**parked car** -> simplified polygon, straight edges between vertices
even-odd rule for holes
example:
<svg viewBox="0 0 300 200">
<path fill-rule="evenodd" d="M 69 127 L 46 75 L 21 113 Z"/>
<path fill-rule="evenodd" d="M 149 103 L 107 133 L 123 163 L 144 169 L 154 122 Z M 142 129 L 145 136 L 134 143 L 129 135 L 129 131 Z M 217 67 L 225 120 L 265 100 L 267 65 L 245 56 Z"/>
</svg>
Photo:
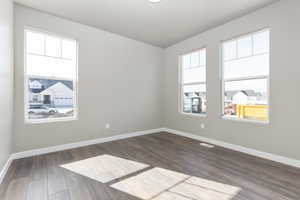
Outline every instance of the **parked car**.
<svg viewBox="0 0 300 200">
<path fill-rule="evenodd" d="M 56 109 L 47 107 L 48 106 L 42 106 L 32 105 L 34 106 L 29 106 L 29 108 L 28 113 L 31 114 L 54 114 L 58 112 Z"/>
</svg>

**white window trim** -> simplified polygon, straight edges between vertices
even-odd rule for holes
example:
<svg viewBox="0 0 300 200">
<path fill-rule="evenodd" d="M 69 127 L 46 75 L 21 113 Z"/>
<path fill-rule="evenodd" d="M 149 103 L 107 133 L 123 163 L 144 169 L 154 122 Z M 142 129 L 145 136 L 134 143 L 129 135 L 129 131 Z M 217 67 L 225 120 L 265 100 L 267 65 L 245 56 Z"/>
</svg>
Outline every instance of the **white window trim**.
<svg viewBox="0 0 300 200">
<path fill-rule="evenodd" d="M 61 122 L 74 121 L 79 119 L 78 116 L 79 111 L 78 104 L 78 49 L 79 47 L 78 40 L 68 37 L 49 32 L 44 30 L 39 29 L 30 27 L 25 27 L 24 30 L 24 37 L 23 35 L 24 43 L 24 76 L 23 74 L 24 82 L 24 88 L 23 86 L 24 92 L 24 123 L 27 124 L 37 124 L 46 123 Z M 58 37 L 59 37 L 60 39 L 71 40 L 76 42 L 76 65 L 75 63 L 76 70 L 75 68 L 76 75 L 74 79 L 66 78 L 62 77 L 48 76 L 41 76 L 27 75 L 27 55 L 34 55 L 54 58 L 56 59 L 69 60 L 71 59 L 69 59 L 61 57 L 55 57 L 44 55 L 29 53 L 27 53 L 27 32 L 35 32 L 51 36 Z M 55 118 L 37 119 L 29 119 L 28 108 L 29 104 L 28 103 L 29 94 L 28 93 L 28 76 L 32 77 L 37 78 L 60 80 L 69 80 L 73 81 L 73 101 L 74 113 L 72 117 Z M 45 54 L 45 50 L 44 48 L 44 52 Z"/>
<path fill-rule="evenodd" d="M 200 65 L 192 67 L 187 68 L 190 69 L 201 67 L 205 67 L 206 79 L 207 79 L 207 49 L 204 45 L 202 48 L 185 53 L 184 53 L 180 55 L 178 60 L 179 64 L 178 63 L 179 68 L 178 72 L 178 83 L 179 87 L 178 89 L 179 93 L 178 98 L 178 112 L 183 115 L 191 117 L 203 118 L 207 117 L 207 110 L 206 113 L 198 113 L 200 114 L 193 113 L 189 113 L 183 112 L 184 104 L 183 99 L 184 93 L 183 95 L 183 90 L 184 86 L 191 85 L 195 85 L 204 84 L 206 88 L 206 100 L 207 98 L 207 80 L 206 81 L 196 82 L 187 83 L 183 83 L 183 62 L 182 64 L 183 59 L 182 59 L 184 55 L 187 55 L 198 51 L 205 50 L 206 52 L 206 65 Z"/>
<path fill-rule="evenodd" d="M 241 35 L 236 37 L 232 39 L 226 40 L 221 41 L 219 54 L 220 64 L 220 71 L 221 93 L 221 99 L 222 97 L 221 106 L 221 119 L 225 120 L 229 120 L 239 122 L 253 123 L 260 124 L 264 124 L 266 125 L 270 123 L 270 109 L 271 111 L 270 104 L 270 86 L 271 64 L 271 29 L 269 28 L 264 28 L 257 31 L 252 32 Z M 252 76 L 237 78 L 228 79 L 224 79 L 224 69 L 223 48 L 223 44 L 226 42 L 230 42 L 232 41 L 241 39 L 251 35 L 257 34 L 265 31 L 269 31 L 270 36 L 269 41 L 270 39 L 269 48 L 269 53 L 254 54 L 253 49 L 252 47 L 252 55 L 250 56 L 240 57 L 236 56 L 238 57 L 236 59 L 226 60 L 227 62 L 229 61 L 243 59 L 249 57 L 263 55 L 269 54 L 269 75 L 267 76 L 264 75 Z M 245 119 L 231 116 L 228 116 L 224 115 L 225 104 L 225 94 L 224 96 L 225 88 L 225 82 L 234 81 L 250 80 L 254 80 L 256 79 L 266 79 L 267 81 L 267 106 L 268 104 L 267 113 L 267 120 L 265 120 Z M 252 42 L 252 46 L 253 46 L 253 40 Z M 237 54 L 238 56 L 238 52 L 236 52 Z"/>
<path fill-rule="evenodd" d="M 65 60 L 73 60 L 71 59 L 65 58 L 61 56 L 62 57 L 50 56 L 46 55 L 46 54 L 43 55 L 35 53 L 28 53 L 26 54 L 31 55 L 45 57 L 56 59 Z"/>
</svg>

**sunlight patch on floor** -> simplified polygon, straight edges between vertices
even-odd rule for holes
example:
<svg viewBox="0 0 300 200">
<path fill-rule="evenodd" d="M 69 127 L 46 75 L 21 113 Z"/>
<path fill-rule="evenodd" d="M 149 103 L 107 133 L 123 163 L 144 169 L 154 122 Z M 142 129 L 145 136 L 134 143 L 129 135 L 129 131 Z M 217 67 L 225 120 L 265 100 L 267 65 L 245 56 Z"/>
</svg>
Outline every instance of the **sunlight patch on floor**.
<svg viewBox="0 0 300 200">
<path fill-rule="evenodd" d="M 173 171 L 160 168 L 154 168 L 152 169 L 114 184 L 110 186 L 125 193 L 126 193 L 144 200 L 212 200 L 231 200 L 240 190 L 240 188 L 225 184 L 201 178 L 191 176 Z"/>
<path fill-rule="evenodd" d="M 234 195 L 238 193 L 240 190 L 240 188 L 226 184 L 214 181 L 201 178 L 195 177 L 191 177 L 190 179 L 186 180 L 186 183 L 196 185 L 200 187 L 201 187 L 219 192 L 230 195 Z"/>
<path fill-rule="evenodd" d="M 100 182 L 105 183 L 121 178 L 119 182 L 112 183 L 111 187 L 117 190 L 136 197 L 143 200 L 232 200 L 241 190 L 241 188 L 215 181 L 192 176 L 182 173 L 157 167 L 146 170 L 146 168 L 151 167 L 149 165 L 121 158 L 109 155 L 103 155 L 62 165 L 60 166 L 73 172 L 95 180 Z"/>
<path fill-rule="evenodd" d="M 164 192 L 158 196 L 150 200 L 191 200 L 191 199 L 178 194 L 166 191 L 167 192 Z"/>
<path fill-rule="evenodd" d="M 112 185 L 110 186 L 112 187 L 119 190 L 142 199 L 148 199 L 152 198 L 176 184 L 188 178 L 189 178 L 189 176 L 184 174 L 164 169 L 160 168 L 154 168 L 152 169 L 147 171 L 130 178 L 124 180 L 119 182 Z"/>
<path fill-rule="evenodd" d="M 189 198 L 192 199 L 203 200 L 201 199 L 210 200 L 231 200 L 236 194 L 237 193 L 229 194 L 218 191 L 215 190 L 211 188 L 208 187 L 210 186 L 205 186 L 205 187 L 189 184 L 185 182 L 184 182 L 170 189 L 169 191 Z"/>
<path fill-rule="evenodd" d="M 87 177 L 103 183 L 106 183 L 115 179 L 117 179 L 143 169 L 149 167 L 149 165 L 117 157 L 109 155 L 103 155 L 94 157 L 87 159 L 74 162 L 62 165 L 60 166 L 73 172 Z"/>
</svg>

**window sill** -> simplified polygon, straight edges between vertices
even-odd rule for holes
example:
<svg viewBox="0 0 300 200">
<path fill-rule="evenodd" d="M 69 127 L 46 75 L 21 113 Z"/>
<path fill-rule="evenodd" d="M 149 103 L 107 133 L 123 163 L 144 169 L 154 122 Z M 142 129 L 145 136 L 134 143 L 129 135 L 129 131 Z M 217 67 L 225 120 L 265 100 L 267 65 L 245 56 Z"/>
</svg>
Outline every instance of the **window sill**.
<svg viewBox="0 0 300 200">
<path fill-rule="evenodd" d="M 67 117 L 69 118 L 55 119 L 42 119 L 28 120 L 30 119 L 25 120 L 25 124 L 44 124 L 49 123 L 64 122 L 74 121 L 78 120 L 78 117 Z"/>
<path fill-rule="evenodd" d="M 185 116 L 193 117 L 204 118 L 208 115 L 206 114 L 201 114 L 187 113 L 181 112 L 179 113 Z"/>
<path fill-rule="evenodd" d="M 223 120 L 227 120 L 239 122 L 253 123 L 258 124 L 268 125 L 269 124 L 269 120 L 264 121 L 262 120 L 245 119 L 242 118 L 232 117 L 225 116 L 222 116 L 221 117 Z"/>
</svg>

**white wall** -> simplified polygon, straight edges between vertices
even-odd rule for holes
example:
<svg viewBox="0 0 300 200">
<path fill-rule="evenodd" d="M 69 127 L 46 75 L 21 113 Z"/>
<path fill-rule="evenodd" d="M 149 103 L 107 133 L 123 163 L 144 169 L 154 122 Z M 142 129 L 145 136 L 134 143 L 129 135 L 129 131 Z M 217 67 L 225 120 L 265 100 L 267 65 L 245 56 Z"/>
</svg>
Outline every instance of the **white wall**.
<svg viewBox="0 0 300 200">
<path fill-rule="evenodd" d="M 17 5 L 15 5 L 15 124 L 14 151 L 16 152 L 80 141 L 110 136 L 130 132 L 158 128 L 162 126 L 162 103 L 161 105 L 162 94 L 163 50 L 159 48 L 100 30 L 84 25 L 73 22 Z M 24 73 L 23 75 L 24 58 L 23 53 L 24 45 L 23 35 L 25 26 L 33 27 L 59 34 L 62 34 L 78 40 L 79 46 L 79 85 L 78 95 L 79 101 L 79 120 L 66 122 L 49 123 L 39 124 L 24 124 Z M 108 121 L 111 125 L 111 129 L 105 129 L 105 125 Z"/>
<path fill-rule="evenodd" d="M 221 26 L 184 41 L 164 50 L 90 27 L 59 18 L 20 6 L 15 6 L 15 59 L 16 63 L 15 82 L 15 127 L 14 148 L 15 152 L 90 139 L 109 136 L 127 132 L 162 127 L 172 128 L 215 139 L 263 151 L 293 158 L 300 160 L 300 148 L 298 142 L 300 138 L 299 129 L 297 125 L 300 111 L 298 104 L 300 97 L 298 90 L 300 70 L 299 66 L 300 27 L 299 23 L 300 15 L 300 0 L 283 0 L 279 2 Z M 75 121 L 43 124 L 24 124 L 23 83 L 23 34 L 24 26 L 31 26 L 77 38 L 79 43 L 79 120 Z M 259 124 L 226 120 L 220 119 L 221 107 L 221 87 L 219 77 L 219 49 L 221 41 L 258 30 L 264 28 L 271 28 L 271 73 L 270 104 L 270 124 Z M 207 118 L 194 117 L 178 114 L 178 56 L 199 48 L 207 46 L 207 81 L 208 97 Z M 111 123 L 111 130 L 104 129 L 106 121 Z M 205 123 L 205 129 L 200 128 L 201 121 Z"/>
<path fill-rule="evenodd" d="M 12 100 L 13 88 L 13 55 L 12 57 L 13 49 L 12 39 L 13 34 L 12 30 L 13 24 L 13 7 L 12 0 L 1 0 L 0 7 L 0 172 L 8 158 L 11 152 L 11 147 L 12 129 L 11 131 L 12 123 L 12 106 L 13 98 Z"/>
<path fill-rule="evenodd" d="M 300 0 L 283 0 L 279 2 L 221 26 L 179 43 L 165 50 L 165 104 L 164 126 L 223 141 L 238 145 L 293 158 L 300 160 L 300 146 L 299 118 L 300 110 L 299 106 L 300 96 L 299 88 L 300 82 L 299 52 L 300 42 L 300 11 Z M 253 123 L 224 120 L 220 119 L 221 107 L 221 86 L 219 78 L 219 48 L 222 40 L 230 39 L 240 35 L 259 30 L 265 28 L 271 28 L 271 77 L 270 100 L 270 124 L 266 125 Z M 208 99 L 207 118 L 192 117 L 184 115 L 178 113 L 178 56 L 184 53 L 203 47 L 207 46 L 207 95 Z M 206 127 L 204 130 L 199 127 L 201 122 L 205 123 Z"/>
</svg>

